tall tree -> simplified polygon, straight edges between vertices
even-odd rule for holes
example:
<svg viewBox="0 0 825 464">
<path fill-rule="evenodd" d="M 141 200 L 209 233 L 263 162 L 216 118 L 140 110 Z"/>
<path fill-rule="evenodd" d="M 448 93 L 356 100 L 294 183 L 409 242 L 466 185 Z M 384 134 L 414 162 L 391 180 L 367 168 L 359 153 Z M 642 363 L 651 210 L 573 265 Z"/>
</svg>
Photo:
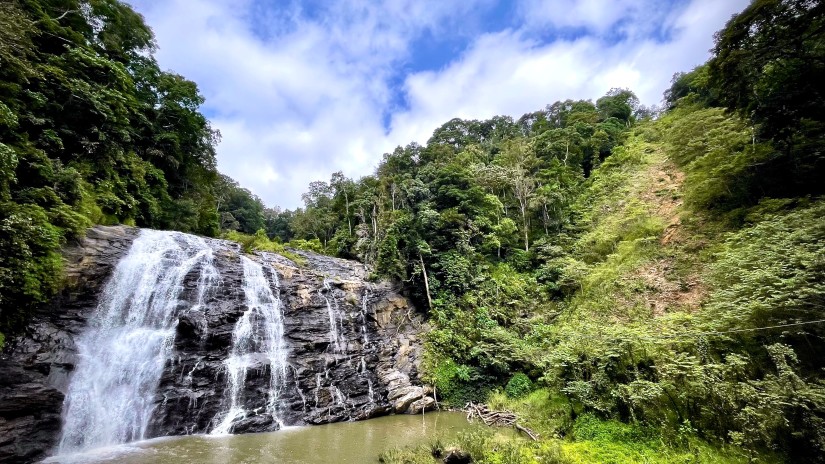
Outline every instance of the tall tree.
<svg viewBox="0 0 825 464">
<path fill-rule="evenodd" d="M 530 206 L 536 190 L 536 183 L 533 172 L 538 163 L 532 147 L 522 139 L 513 139 L 504 144 L 499 159 L 503 166 L 509 170 L 509 182 L 513 194 L 518 203 L 521 220 L 525 251 L 529 251 L 530 219 Z"/>
</svg>

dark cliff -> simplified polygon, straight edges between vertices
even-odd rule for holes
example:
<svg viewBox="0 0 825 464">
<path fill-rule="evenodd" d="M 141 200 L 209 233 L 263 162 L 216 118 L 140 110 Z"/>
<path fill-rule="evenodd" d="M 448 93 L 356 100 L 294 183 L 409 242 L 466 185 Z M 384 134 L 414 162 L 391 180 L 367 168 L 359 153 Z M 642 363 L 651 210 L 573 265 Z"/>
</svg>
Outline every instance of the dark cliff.
<svg viewBox="0 0 825 464">
<path fill-rule="evenodd" d="M 368 282 L 366 269 L 359 263 L 298 251 L 304 261 L 300 265 L 278 254 L 260 253 L 248 257 L 277 273 L 273 288 L 282 304 L 284 341 L 287 349 L 287 367 L 278 398 L 279 420 L 284 425 L 316 424 L 367 418 L 390 413 L 419 412 L 434 405 L 428 388 L 420 386 L 418 371 L 421 348 L 420 334 L 425 328 L 417 311 L 389 282 Z M 97 227 L 89 230 L 85 239 L 66 249 L 66 289 L 36 316 L 24 335 L 8 342 L 0 363 L 0 462 L 31 462 L 53 453 L 60 434 L 63 399 L 79 356 L 76 342 L 94 312 L 101 291 L 114 266 L 125 255 L 139 230 L 125 227 Z M 224 362 L 232 347 L 234 326 L 247 308 L 242 289 L 244 276 L 239 247 L 234 243 L 215 241 L 214 264 L 221 278 L 198 307 L 192 303 L 198 299 L 198 276 L 194 273 L 184 278 L 172 355 L 166 364 L 155 395 L 155 408 L 145 437 L 211 432 L 226 401 L 227 373 Z M 251 413 L 232 425 L 232 433 L 275 430 L 279 426 L 273 417 L 254 412 L 262 409 L 270 379 L 267 361 L 247 370 L 243 387 L 243 406 Z M 329 335 L 333 323 L 337 335 L 333 343 Z"/>
</svg>

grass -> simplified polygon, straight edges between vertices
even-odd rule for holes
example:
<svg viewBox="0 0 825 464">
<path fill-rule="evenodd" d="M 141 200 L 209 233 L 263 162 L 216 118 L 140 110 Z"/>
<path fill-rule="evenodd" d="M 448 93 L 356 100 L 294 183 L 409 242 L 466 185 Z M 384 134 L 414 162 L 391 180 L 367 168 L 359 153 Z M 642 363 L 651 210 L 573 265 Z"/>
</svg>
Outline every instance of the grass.
<svg viewBox="0 0 825 464">
<path fill-rule="evenodd" d="M 521 423 L 540 433 L 539 441 L 531 441 L 505 429 L 492 428 L 458 434 L 456 438 L 448 440 L 437 438 L 428 445 L 406 448 L 395 448 L 381 454 L 380 462 L 387 464 L 431 464 L 439 461 L 433 458 L 450 449 L 459 449 L 469 453 L 476 464 L 661 464 L 744 464 L 749 462 L 744 452 L 734 447 L 712 445 L 702 440 L 689 428 L 683 428 L 674 435 L 665 435 L 659 429 L 609 420 L 603 420 L 588 414 L 580 416 L 575 420 L 570 420 L 570 407 L 564 398 L 546 389 L 539 389 L 520 399 L 513 399 L 500 392 L 491 393 L 488 403 L 492 409 L 513 411 L 519 415 Z M 768 457 L 764 462 L 781 462 Z"/>
<path fill-rule="evenodd" d="M 306 265 L 306 260 L 301 256 L 287 249 L 285 245 L 276 241 L 271 240 L 261 231 L 253 235 L 245 234 L 235 231 L 229 231 L 223 234 L 222 238 L 235 242 L 240 244 L 244 253 L 252 253 L 255 251 L 264 251 L 279 254 L 291 260 L 300 266 Z"/>
</svg>

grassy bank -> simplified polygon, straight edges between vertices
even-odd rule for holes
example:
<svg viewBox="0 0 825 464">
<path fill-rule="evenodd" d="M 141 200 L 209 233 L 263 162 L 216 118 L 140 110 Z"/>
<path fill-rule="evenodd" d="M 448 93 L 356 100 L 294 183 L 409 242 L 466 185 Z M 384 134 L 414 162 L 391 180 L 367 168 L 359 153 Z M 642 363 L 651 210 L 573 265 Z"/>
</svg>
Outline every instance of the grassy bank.
<svg viewBox="0 0 825 464">
<path fill-rule="evenodd" d="M 431 464 L 437 461 L 434 455 L 443 455 L 446 450 L 459 449 L 469 453 L 474 462 L 481 464 L 565 464 L 604 463 L 609 464 L 658 463 L 735 464 L 752 462 L 746 451 L 740 448 L 719 443 L 711 444 L 697 436 L 696 431 L 686 425 L 675 430 L 623 423 L 615 420 L 601 420 L 590 414 L 585 414 L 574 419 L 570 418 L 571 407 L 565 398 L 552 394 L 548 389 L 539 389 L 519 399 L 508 398 L 504 393 L 497 392 L 491 395 L 489 405 L 495 409 L 517 412 L 521 423 L 540 434 L 539 441 L 533 441 L 510 430 L 493 428 L 463 434 L 452 440 L 435 439 L 428 445 L 407 449 L 392 449 L 382 454 L 380 460 L 387 464 Z M 770 456 L 762 456 L 758 462 L 782 462 Z"/>
</svg>

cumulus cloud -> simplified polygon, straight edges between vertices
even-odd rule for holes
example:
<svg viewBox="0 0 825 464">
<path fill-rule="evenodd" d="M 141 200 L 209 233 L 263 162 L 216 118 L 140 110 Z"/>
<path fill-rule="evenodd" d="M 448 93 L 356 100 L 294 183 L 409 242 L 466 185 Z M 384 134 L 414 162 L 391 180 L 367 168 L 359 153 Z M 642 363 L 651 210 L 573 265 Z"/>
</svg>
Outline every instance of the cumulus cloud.
<svg viewBox="0 0 825 464">
<path fill-rule="evenodd" d="M 541 29 L 549 27 L 562 30 L 569 29 L 582 29 L 587 33 L 599 35 L 614 34 L 636 36 L 668 27 L 664 21 L 673 11 L 678 12 L 688 1 L 651 0 L 526 0 L 521 2 L 518 11 L 525 27 L 531 29 Z"/>
<path fill-rule="evenodd" d="M 300 205 L 300 195 L 311 180 L 327 179 L 337 169 L 354 178 L 371 173 L 383 153 L 412 141 L 424 142 L 437 126 L 453 117 L 485 118 L 498 114 L 521 115 L 563 98 L 597 98 L 612 87 L 630 87 L 647 104 L 657 103 L 674 72 L 689 69 L 707 59 L 713 32 L 722 27 L 730 15 L 746 6 L 747 0 L 695 0 L 662 8 L 660 2 L 619 0 L 611 1 L 531 0 L 516 8 L 515 21 L 487 24 L 488 32 L 472 34 L 473 15 L 491 5 L 494 0 L 477 0 L 458 3 L 406 0 L 293 3 L 275 6 L 261 0 L 138 0 L 135 5 L 155 32 L 159 46 L 157 57 L 160 64 L 197 82 L 208 101 L 204 110 L 223 137 L 218 149 L 218 168 L 252 190 L 268 204 L 292 208 Z M 417 69 L 411 55 L 418 40 L 424 35 L 445 40 L 462 33 L 465 46 L 440 69 Z M 577 34 L 556 33 L 573 27 Z M 645 13 L 645 8 L 655 8 L 658 14 Z"/>
</svg>

